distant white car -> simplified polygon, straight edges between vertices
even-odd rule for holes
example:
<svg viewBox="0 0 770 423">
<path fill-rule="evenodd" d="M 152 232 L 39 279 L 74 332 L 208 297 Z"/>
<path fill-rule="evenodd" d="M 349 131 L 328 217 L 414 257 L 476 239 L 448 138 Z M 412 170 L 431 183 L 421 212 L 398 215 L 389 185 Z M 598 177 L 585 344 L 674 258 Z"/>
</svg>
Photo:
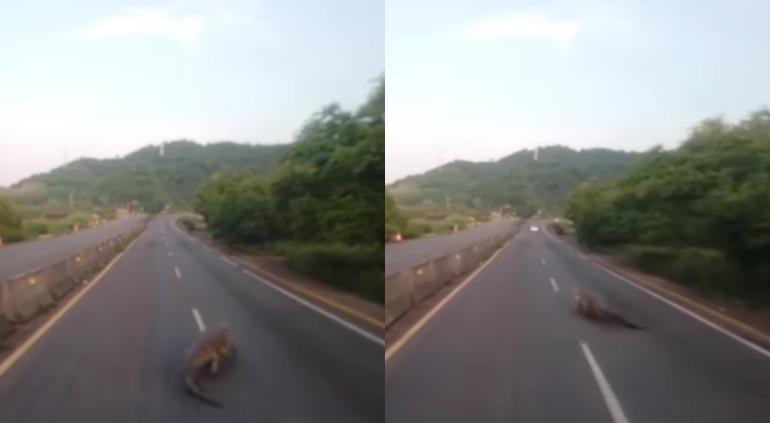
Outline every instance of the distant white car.
<svg viewBox="0 0 770 423">
<path fill-rule="evenodd" d="M 538 226 L 533 225 L 531 226 L 530 227 L 530 231 L 535 232 L 539 231 L 539 230 Z"/>
</svg>

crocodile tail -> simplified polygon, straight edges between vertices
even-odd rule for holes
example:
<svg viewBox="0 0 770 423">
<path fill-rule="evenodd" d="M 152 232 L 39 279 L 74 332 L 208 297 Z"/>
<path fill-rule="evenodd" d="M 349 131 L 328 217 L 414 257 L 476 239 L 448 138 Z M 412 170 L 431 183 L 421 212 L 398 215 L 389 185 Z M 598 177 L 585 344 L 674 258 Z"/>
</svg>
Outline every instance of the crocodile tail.
<svg viewBox="0 0 770 423">
<path fill-rule="evenodd" d="M 223 407 L 222 403 L 204 394 L 202 390 L 198 384 L 197 384 L 193 375 L 186 375 L 184 379 L 185 387 L 188 394 L 196 398 L 209 405 L 217 407 Z"/>
<path fill-rule="evenodd" d="M 617 312 L 611 312 L 609 313 L 613 320 L 628 328 L 639 330 L 644 328 L 641 326 L 627 319 L 621 314 Z"/>
<path fill-rule="evenodd" d="M 643 330 L 644 328 L 641 326 L 633 322 L 629 321 L 624 318 L 622 320 L 622 324 L 627 327 L 633 329 L 639 330 Z"/>
</svg>

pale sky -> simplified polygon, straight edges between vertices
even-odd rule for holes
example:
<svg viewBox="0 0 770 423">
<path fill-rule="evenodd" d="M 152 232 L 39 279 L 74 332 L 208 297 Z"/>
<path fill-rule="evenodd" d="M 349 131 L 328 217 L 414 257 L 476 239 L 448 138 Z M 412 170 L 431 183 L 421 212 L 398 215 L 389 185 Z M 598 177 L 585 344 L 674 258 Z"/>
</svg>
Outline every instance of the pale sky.
<svg viewBox="0 0 770 423">
<path fill-rule="evenodd" d="M 594 147 L 640 150 L 659 144 L 672 148 L 687 136 L 689 129 L 704 118 L 722 115 L 731 122 L 770 104 L 770 2 L 760 0 L 618 1 L 479 1 L 432 0 L 426 1 L 389 0 L 386 9 L 387 105 L 386 182 L 419 173 L 455 159 L 494 160 L 518 150 L 556 143 L 579 148 Z"/>
<path fill-rule="evenodd" d="M 148 144 L 182 138 L 205 142 L 224 140 L 265 143 L 288 142 L 310 115 L 333 100 L 350 109 L 361 104 L 384 69 L 384 1 L 336 0 L 271 0 L 87 1 L 0 1 L 0 186 L 6 186 L 32 174 L 45 171 L 82 156 L 103 158 L 123 155 Z"/>
</svg>

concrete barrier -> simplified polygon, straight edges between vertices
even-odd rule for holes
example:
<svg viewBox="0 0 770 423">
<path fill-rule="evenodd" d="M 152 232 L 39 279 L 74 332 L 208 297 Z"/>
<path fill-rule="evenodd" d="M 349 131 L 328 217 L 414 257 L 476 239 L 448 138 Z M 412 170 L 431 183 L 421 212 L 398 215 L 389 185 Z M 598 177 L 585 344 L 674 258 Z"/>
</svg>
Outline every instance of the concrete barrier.
<svg viewBox="0 0 770 423">
<path fill-rule="evenodd" d="M 411 268 L 391 275 L 387 276 L 385 281 L 386 285 L 385 290 L 386 297 L 385 301 L 386 323 L 386 327 L 413 307 L 414 302 L 412 292 L 415 276 Z"/>
<path fill-rule="evenodd" d="M 475 245 L 448 255 L 433 259 L 385 277 L 386 296 L 385 301 L 385 319 L 386 327 L 408 312 L 415 305 L 423 301 L 442 287 L 450 283 L 459 277 L 472 271 L 489 258 L 517 232 L 521 221 L 515 221 L 510 231 L 488 239 Z"/>
<path fill-rule="evenodd" d="M 62 261 L 50 266 L 52 274 L 50 278 L 46 282 L 48 291 L 51 293 L 56 300 L 60 299 L 67 295 L 76 285 L 76 281 L 72 274 L 67 272 L 67 261 Z"/>
<path fill-rule="evenodd" d="M 6 318 L 2 304 L 3 304 L 3 296 L 2 289 L 0 289 L 0 341 L 1 341 L 13 332 L 13 328 L 10 321 Z"/>
<path fill-rule="evenodd" d="M 6 318 L 12 322 L 25 322 L 46 309 L 53 305 L 54 301 L 53 297 L 47 288 L 45 278 L 48 276 L 44 270 L 37 270 L 27 274 L 8 280 L 2 284 L 3 298 L 3 308 Z"/>
<path fill-rule="evenodd" d="M 24 323 L 54 305 L 57 300 L 63 298 L 79 284 L 86 282 L 97 272 L 105 266 L 134 239 L 141 233 L 146 226 L 147 220 L 141 227 L 126 234 L 121 235 L 98 245 L 86 248 L 68 258 L 13 277 L 5 281 L 0 281 L 0 339 L 13 329 L 11 323 Z"/>
</svg>

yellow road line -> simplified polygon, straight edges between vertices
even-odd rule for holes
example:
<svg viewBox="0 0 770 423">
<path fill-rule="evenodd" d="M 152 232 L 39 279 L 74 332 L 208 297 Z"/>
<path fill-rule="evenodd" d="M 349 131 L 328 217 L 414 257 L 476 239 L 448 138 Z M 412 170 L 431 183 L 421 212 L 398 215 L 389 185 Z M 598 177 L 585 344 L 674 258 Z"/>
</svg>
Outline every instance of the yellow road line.
<svg viewBox="0 0 770 423">
<path fill-rule="evenodd" d="M 426 325 L 428 321 L 468 284 L 488 265 L 506 248 L 513 238 L 511 238 L 481 266 L 465 279 L 416 323 L 410 327 L 408 331 L 401 337 L 390 347 L 386 349 L 385 354 L 385 363 L 395 354 L 420 330 Z"/>
<path fill-rule="evenodd" d="M 278 281 L 286 288 L 310 297 L 323 303 L 333 308 L 357 318 L 370 324 L 378 328 L 384 329 L 385 325 L 384 322 L 362 313 L 352 308 L 323 296 L 305 288 L 296 286 L 282 278 L 260 269 L 257 273 L 265 273 L 270 276 L 262 276 L 274 280 Z M 237 261 L 241 263 L 245 268 L 254 270 L 243 261 L 236 257 L 232 257 Z"/>
<path fill-rule="evenodd" d="M 85 287 L 66 303 L 47 321 L 39 328 L 10 355 L 0 365 L 0 378 L 42 337 L 76 304 L 89 292 L 124 254 L 131 248 L 138 237 L 137 237 L 120 253 L 89 283 Z"/>
</svg>

